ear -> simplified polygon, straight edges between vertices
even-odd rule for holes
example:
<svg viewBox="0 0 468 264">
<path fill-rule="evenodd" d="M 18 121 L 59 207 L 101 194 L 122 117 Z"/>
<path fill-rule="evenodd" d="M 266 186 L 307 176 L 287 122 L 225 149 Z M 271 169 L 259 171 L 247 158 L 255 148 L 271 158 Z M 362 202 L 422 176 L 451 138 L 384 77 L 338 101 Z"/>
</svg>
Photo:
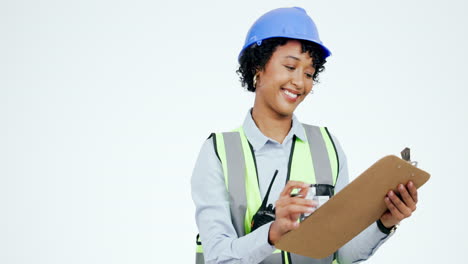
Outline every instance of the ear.
<svg viewBox="0 0 468 264">
<path fill-rule="evenodd" d="M 254 89 L 256 89 L 257 85 L 258 84 L 260 79 L 261 79 L 261 75 L 263 74 L 263 70 L 257 68 L 255 71 L 255 73 L 253 77 L 253 85 Z"/>
<path fill-rule="evenodd" d="M 261 79 L 264 73 L 264 69 L 257 69 L 255 74 L 254 76 L 254 80 L 258 83 Z"/>
<path fill-rule="evenodd" d="M 253 86 L 256 90 L 257 81 L 259 74 L 258 70 L 257 73 L 254 75 L 253 80 Z"/>
</svg>

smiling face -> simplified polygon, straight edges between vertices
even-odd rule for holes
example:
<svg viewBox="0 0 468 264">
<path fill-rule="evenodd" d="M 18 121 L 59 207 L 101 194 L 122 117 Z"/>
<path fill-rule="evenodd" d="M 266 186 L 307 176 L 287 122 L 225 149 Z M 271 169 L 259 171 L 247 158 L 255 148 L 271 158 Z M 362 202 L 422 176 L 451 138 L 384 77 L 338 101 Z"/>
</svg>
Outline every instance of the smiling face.
<svg viewBox="0 0 468 264">
<path fill-rule="evenodd" d="M 271 116 L 278 117 L 291 117 L 295 109 L 304 99 L 312 89 L 313 83 L 313 76 L 315 72 L 310 55 L 302 52 L 302 46 L 300 42 L 295 40 L 290 40 L 284 45 L 278 46 L 265 66 L 263 70 L 259 71 L 257 75 L 256 90 L 256 94 L 254 106 L 255 111 L 260 111 Z"/>
</svg>

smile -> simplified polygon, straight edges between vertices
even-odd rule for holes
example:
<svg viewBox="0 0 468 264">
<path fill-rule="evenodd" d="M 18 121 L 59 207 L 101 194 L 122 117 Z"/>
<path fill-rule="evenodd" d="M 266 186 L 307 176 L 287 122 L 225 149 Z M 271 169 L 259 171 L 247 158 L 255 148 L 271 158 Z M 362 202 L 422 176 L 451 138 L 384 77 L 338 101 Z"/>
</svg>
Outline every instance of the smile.
<svg viewBox="0 0 468 264">
<path fill-rule="evenodd" d="M 282 89 L 283 94 L 284 94 L 288 97 L 292 99 L 296 99 L 299 95 L 300 94 L 296 94 L 291 92 L 287 90 L 282 88 L 281 91 Z"/>
</svg>

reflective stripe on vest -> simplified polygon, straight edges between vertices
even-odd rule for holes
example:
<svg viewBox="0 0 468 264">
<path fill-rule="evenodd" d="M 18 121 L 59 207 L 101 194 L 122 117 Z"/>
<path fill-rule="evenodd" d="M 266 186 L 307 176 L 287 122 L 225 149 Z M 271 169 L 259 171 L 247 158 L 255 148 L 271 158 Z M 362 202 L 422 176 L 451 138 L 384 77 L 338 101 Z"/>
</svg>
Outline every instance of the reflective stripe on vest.
<svg viewBox="0 0 468 264">
<path fill-rule="evenodd" d="M 232 223 L 239 237 L 251 232 L 251 220 L 260 207 L 262 201 L 259 189 L 254 153 L 241 127 L 233 132 L 229 132 L 213 134 L 213 141 L 216 152 L 221 162 L 229 197 Z M 301 181 L 311 184 L 324 184 L 334 186 L 338 177 L 339 163 L 335 146 L 327 129 L 319 127 L 303 124 L 307 138 L 307 142 L 295 137 L 292 143 L 287 175 L 287 180 Z M 277 263 L 294 264 L 311 263 L 315 264 L 322 263 L 326 264 L 335 263 L 333 255 L 323 259 L 313 259 L 277 250 L 260 263 L 271 264 Z M 203 263 L 203 257 L 201 245 L 197 245 L 197 264 Z"/>
<path fill-rule="evenodd" d="M 198 233 L 196 240 L 196 245 L 197 243 L 196 250 L 196 259 L 195 263 L 198 264 L 203 264 L 205 263 L 204 259 L 203 250 L 201 243 L 200 237 Z"/>
</svg>

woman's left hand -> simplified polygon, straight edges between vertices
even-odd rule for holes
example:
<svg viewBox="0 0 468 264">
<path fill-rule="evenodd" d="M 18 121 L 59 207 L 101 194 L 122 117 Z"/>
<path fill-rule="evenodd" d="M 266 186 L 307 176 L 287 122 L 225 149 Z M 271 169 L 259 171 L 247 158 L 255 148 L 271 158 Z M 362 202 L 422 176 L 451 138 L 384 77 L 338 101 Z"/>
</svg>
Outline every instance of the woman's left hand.
<svg viewBox="0 0 468 264">
<path fill-rule="evenodd" d="M 390 228 L 400 223 L 404 219 L 410 217 L 412 213 L 416 210 L 416 205 L 418 201 L 418 197 L 417 190 L 413 182 L 409 181 L 406 185 L 399 184 L 397 188 L 399 192 L 401 199 L 398 196 L 393 190 L 390 190 L 384 200 L 388 210 L 382 215 L 380 219 L 382 223 L 385 227 Z"/>
</svg>

